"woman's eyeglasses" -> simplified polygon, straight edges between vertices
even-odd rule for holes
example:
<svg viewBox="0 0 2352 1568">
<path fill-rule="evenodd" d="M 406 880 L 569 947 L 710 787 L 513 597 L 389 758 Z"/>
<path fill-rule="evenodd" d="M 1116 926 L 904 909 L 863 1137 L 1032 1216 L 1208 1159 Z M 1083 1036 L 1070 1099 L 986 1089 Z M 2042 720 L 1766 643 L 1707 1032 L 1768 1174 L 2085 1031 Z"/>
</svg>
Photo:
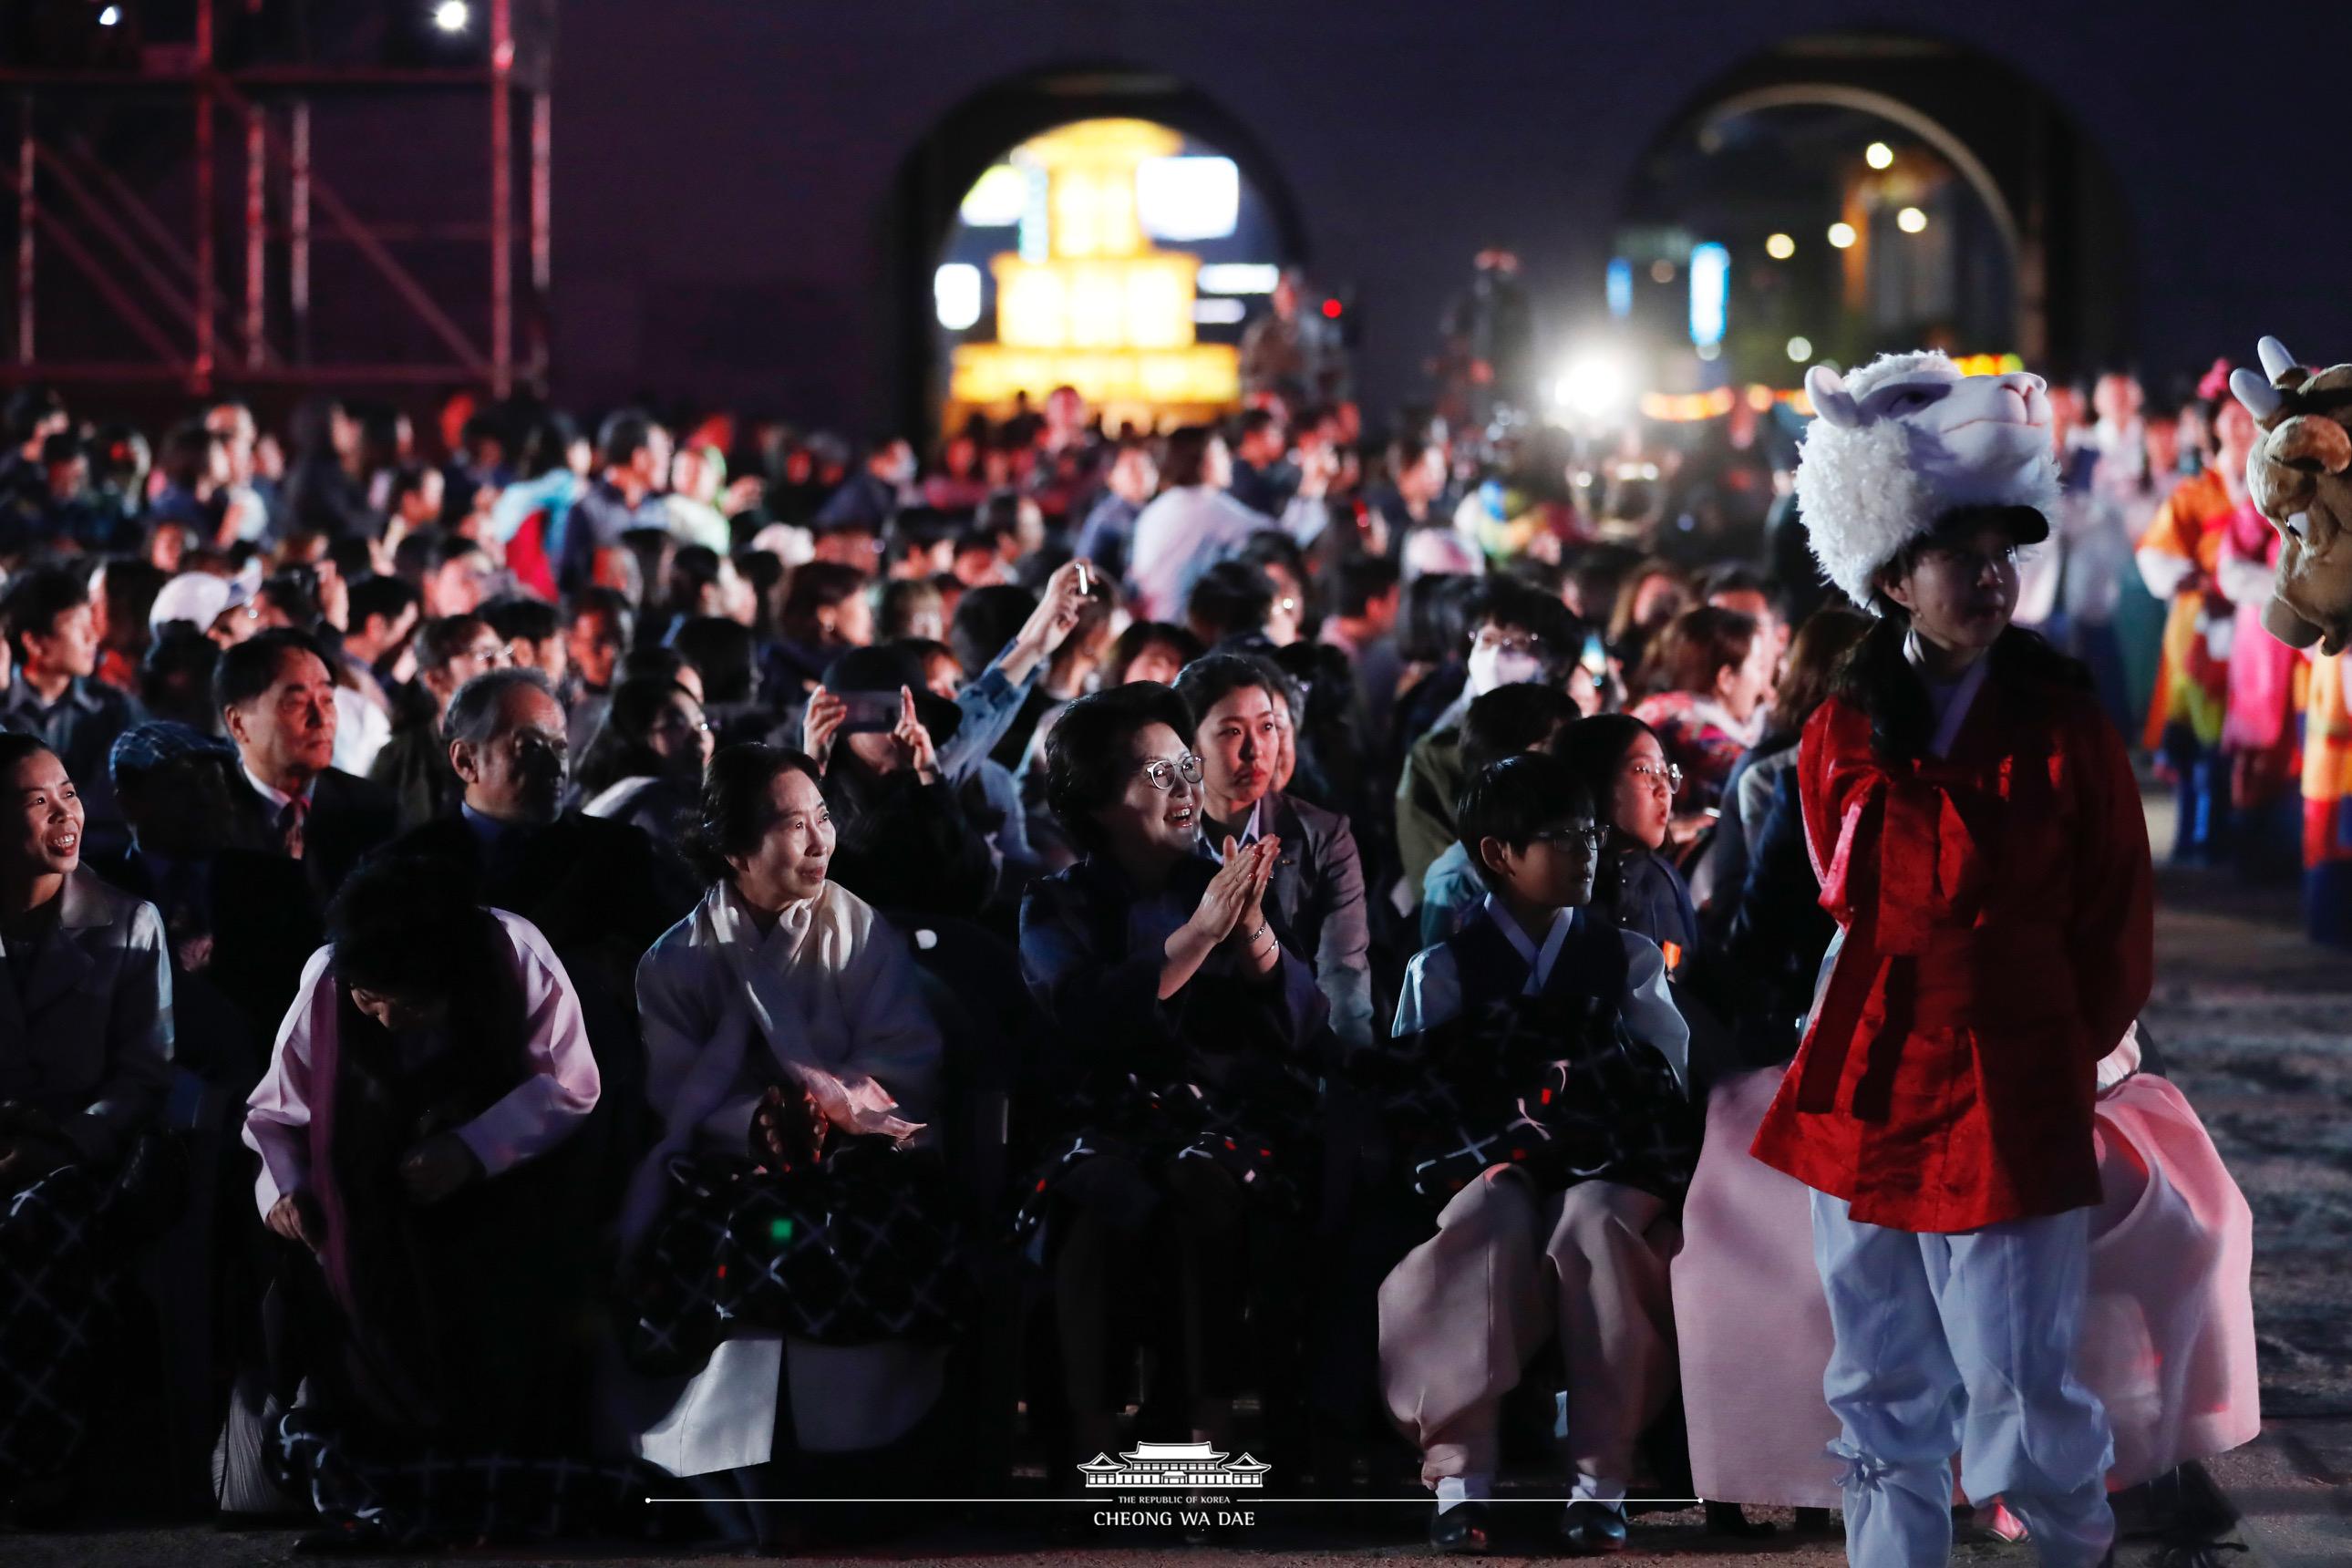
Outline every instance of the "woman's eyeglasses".
<svg viewBox="0 0 2352 1568">
<path fill-rule="evenodd" d="M 1606 831 L 1597 826 L 1564 827 L 1538 832 L 1531 836 L 1534 840 L 1546 843 L 1562 849 L 1580 848 L 1588 855 L 1597 855 L 1606 840 Z"/>
<path fill-rule="evenodd" d="M 1633 776 L 1645 785 L 1664 787 L 1669 795 L 1680 792 L 1685 777 L 1677 764 L 1634 763 L 1629 770 Z"/>
<path fill-rule="evenodd" d="M 1199 786 L 1203 778 L 1202 759 L 1193 754 L 1187 753 L 1174 763 L 1164 759 L 1155 759 L 1144 764 L 1140 771 L 1153 787 L 1162 792 L 1171 792 L 1179 777 L 1189 785 Z"/>
</svg>

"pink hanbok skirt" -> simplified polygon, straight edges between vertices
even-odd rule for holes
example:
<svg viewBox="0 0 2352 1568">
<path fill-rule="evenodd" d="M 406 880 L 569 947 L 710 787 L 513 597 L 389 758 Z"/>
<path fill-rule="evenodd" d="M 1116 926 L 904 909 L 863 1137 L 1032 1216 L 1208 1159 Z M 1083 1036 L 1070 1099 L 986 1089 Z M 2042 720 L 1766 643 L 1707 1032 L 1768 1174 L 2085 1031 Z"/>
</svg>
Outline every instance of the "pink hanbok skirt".
<svg viewBox="0 0 2352 1568">
<path fill-rule="evenodd" d="M 2141 1073 L 2104 1093 L 2097 1106 L 2104 1202 L 2094 1222 L 2089 1295 L 2077 1372 L 2109 1410 L 2116 1448 L 2108 1485 L 2116 1490 L 2248 1442 L 2261 1426 L 2250 1286 L 2251 1211 L 2189 1103 L 2168 1080 Z M 1693 1475 L 1700 1496 L 1738 1503 L 1838 1507 L 1837 1463 L 1823 1453 L 1839 1431 L 1822 1393 L 1832 1329 L 1812 1258 L 1808 1196 L 1802 1184 L 1753 1159 L 1747 1151 L 1784 1074 L 1778 1067 L 1729 1079 L 1714 1090 L 1672 1280 Z"/>
</svg>

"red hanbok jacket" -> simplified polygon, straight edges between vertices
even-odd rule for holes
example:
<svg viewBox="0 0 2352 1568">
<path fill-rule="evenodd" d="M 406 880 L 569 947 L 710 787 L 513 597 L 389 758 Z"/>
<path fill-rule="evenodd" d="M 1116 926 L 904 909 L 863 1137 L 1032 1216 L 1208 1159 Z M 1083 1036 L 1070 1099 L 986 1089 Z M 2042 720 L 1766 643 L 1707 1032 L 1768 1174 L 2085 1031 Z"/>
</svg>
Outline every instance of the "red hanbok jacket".
<svg viewBox="0 0 2352 1568">
<path fill-rule="evenodd" d="M 1811 854 L 1842 941 L 1801 1049 L 1751 1147 L 1755 1157 L 1816 1189 L 1848 1200 L 1855 1221 L 1916 1232 L 1953 1232 L 2096 1204 L 2102 1195 L 2092 1138 L 2096 1062 L 2117 1043 L 2148 995 L 2152 978 L 2152 875 L 2141 803 L 2124 748 L 2090 694 L 2048 688 L 2022 694 L 1986 679 L 1946 758 L 1889 763 L 1873 750 L 1869 717 L 1841 699 L 1825 703 L 1805 728 L 1800 760 L 1801 800 Z"/>
</svg>

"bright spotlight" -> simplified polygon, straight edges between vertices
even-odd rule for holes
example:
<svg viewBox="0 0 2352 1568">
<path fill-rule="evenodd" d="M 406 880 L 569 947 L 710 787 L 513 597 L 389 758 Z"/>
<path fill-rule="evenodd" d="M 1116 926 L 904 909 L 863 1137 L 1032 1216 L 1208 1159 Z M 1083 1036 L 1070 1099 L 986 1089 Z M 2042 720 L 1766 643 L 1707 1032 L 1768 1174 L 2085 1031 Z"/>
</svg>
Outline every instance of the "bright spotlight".
<svg viewBox="0 0 2352 1568">
<path fill-rule="evenodd" d="M 464 31 L 470 21 L 470 8 L 465 0 L 439 0 L 432 13 L 433 24 L 442 32 L 453 34 Z"/>
<path fill-rule="evenodd" d="M 1905 233 L 1915 234 L 1922 232 L 1927 226 L 1927 218 L 1923 210 L 1916 206 L 1906 206 L 1898 213 L 1896 220 L 1898 227 Z"/>
<path fill-rule="evenodd" d="M 1865 161 L 1872 169 L 1884 170 L 1891 166 L 1895 155 L 1890 146 L 1883 142 L 1874 142 L 1865 149 Z"/>
<path fill-rule="evenodd" d="M 1790 361 L 1801 363 L 1810 359 L 1813 353 L 1813 346 L 1808 338 L 1800 335 L 1790 338 L 1786 346 L 1786 353 Z"/>
<path fill-rule="evenodd" d="M 1615 411 L 1626 403 L 1630 395 L 1629 377 L 1619 361 L 1601 353 L 1592 353 L 1570 362 L 1556 385 L 1555 401 L 1566 409 L 1588 418 L 1597 418 Z"/>
<path fill-rule="evenodd" d="M 104 27 L 111 27 L 117 26 L 122 17 L 120 6 L 110 5 L 102 8 L 98 16 L 98 25 Z"/>
<path fill-rule="evenodd" d="M 1856 244 L 1857 233 L 1853 226 L 1842 221 L 1831 226 L 1827 232 L 1829 245 L 1842 251 Z"/>
<path fill-rule="evenodd" d="M 1793 256 L 1795 249 L 1793 238 L 1786 233 L 1774 233 L 1766 240 L 1765 247 L 1768 256 L 1777 260 L 1786 260 Z"/>
</svg>

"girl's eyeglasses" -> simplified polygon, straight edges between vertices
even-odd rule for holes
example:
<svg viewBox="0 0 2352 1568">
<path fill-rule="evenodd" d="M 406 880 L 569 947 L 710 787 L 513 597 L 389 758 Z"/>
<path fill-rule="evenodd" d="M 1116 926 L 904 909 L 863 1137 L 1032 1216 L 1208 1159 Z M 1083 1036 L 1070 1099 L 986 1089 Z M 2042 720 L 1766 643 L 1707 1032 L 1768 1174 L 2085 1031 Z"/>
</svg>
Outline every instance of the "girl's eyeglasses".
<svg viewBox="0 0 2352 1568">
<path fill-rule="evenodd" d="M 1173 763 L 1164 759 L 1155 759 L 1144 764 L 1140 771 L 1153 787 L 1162 792 L 1171 792 L 1177 779 L 1181 777 L 1186 784 L 1196 786 L 1202 784 L 1203 776 L 1202 761 L 1197 755 L 1187 753 Z"/>
<path fill-rule="evenodd" d="M 1640 783 L 1655 787 L 1662 785 L 1669 795 L 1679 793 L 1685 778 L 1678 765 L 1668 763 L 1663 765 L 1642 763 L 1633 764 L 1629 771 Z"/>
</svg>

